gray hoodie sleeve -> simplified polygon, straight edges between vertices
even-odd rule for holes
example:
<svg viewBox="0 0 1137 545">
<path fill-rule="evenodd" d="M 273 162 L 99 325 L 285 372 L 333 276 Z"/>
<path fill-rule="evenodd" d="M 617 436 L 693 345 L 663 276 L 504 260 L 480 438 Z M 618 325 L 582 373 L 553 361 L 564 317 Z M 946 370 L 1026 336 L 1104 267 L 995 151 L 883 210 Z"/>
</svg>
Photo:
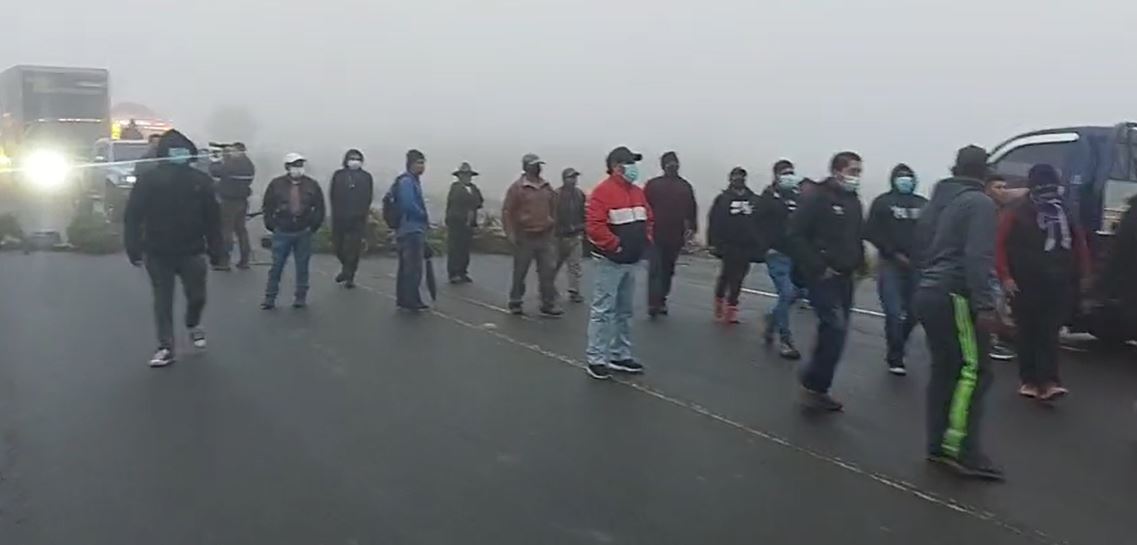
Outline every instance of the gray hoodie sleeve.
<svg viewBox="0 0 1137 545">
<path fill-rule="evenodd" d="M 967 232 L 966 245 L 964 249 L 964 262 L 966 281 L 972 304 L 977 311 L 990 310 L 995 309 L 995 303 L 991 280 L 994 267 L 994 254 L 997 225 L 996 207 L 992 200 L 982 193 L 973 192 L 963 204 L 967 212 L 961 216 L 966 219 L 965 223 Z"/>
</svg>

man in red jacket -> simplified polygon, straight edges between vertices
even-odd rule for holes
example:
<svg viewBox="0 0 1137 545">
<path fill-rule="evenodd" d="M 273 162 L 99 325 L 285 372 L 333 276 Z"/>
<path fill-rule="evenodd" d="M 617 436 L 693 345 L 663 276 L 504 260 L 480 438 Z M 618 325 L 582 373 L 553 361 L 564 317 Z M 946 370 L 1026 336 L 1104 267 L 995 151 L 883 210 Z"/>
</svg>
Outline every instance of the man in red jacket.
<svg viewBox="0 0 1137 545">
<path fill-rule="evenodd" d="M 653 217 L 643 189 L 636 185 L 640 177 L 638 163 L 643 156 L 621 146 L 609 153 L 606 163 L 609 176 L 592 191 L 586 206 L 586 234 L 599 256 L 595 269 L 593 297 L 588 328 L 587 371 L 595 379 L 609 379 L 613 370 L 630 373 L 643 373 L 643 366 L 632 358 L 630 322 L 633 314 L 634 279 L 637 265 L 645 256 L 652 242 Z"/>
</svg>

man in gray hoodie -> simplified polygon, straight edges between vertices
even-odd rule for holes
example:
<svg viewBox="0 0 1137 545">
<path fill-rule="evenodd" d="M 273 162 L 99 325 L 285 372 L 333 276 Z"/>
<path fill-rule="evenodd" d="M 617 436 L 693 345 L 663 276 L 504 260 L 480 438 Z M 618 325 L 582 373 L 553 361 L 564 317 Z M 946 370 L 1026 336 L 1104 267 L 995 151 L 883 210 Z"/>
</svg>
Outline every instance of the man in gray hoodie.
<svg viewBox="0 0 1137 545">
<path fill-rule="evenodd" d="M 918 259 L 921 276 L 915 300 L 916 312 L 924 328 L 932 360 L 932 368 L 927 395 L 928 460 L 948 466 L 964 477 L 1003 481 L 1003 472 L 987 459 L 980 446 L 980 427 L 984 397 L 992 381 L 987 344 L 998 323 L 991 281 L 996 227 L 996 205 L 984 192 L 984 179 L 987 172 L 987 154 L 981 147 L 969 146 L 959 150 L 952 177 L 939 182 L 917 225 L 915 248 L 923 249 Z"/>
</svg>

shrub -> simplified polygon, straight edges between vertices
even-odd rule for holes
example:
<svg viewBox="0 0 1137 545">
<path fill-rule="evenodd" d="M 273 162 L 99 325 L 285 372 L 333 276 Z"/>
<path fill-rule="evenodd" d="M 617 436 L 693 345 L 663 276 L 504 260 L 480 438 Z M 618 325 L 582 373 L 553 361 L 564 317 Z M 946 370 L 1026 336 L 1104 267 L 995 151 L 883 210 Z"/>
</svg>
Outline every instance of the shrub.
<svg viewBox="0 0 1137 545">
<path fill-rule="evenodd" d="M 122 234 L 117 226 L 108 222 L 106 217 L 100 212 L 93 211 L 77 214 L 67 228 L 67 237 L 68 241 L 75 251 L 91 254 L 109 254 L 118 252 L 123 249 Z"/>
</svg>

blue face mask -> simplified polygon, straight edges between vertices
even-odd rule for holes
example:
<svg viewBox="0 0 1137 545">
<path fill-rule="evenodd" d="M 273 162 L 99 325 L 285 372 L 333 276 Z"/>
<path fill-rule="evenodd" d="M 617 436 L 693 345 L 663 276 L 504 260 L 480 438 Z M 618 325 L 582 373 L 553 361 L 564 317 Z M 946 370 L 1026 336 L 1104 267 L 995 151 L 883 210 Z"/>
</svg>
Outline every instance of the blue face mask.
<svg viewBox="0 0 1137 545">
<path fill-rule="evenodd" d="M 634 183 L 639 180 L 640 175 L 638 165 L 634 164 L 628 164 L 624 166 L 623 176 L 628 182 Z"/>
<path fill-rule="evenodd" d="M 168 151 L 168 158 L 171 163 L 176 164 L 185 164 L 189 162 L 192 156 L 191 151 L 186 148 L 170 148 Z"/>
<path fill-rule="evenodd" d="M 894 185 L 898 192 L 905 194 L 910 194 L 914 192 L 917 182 L 916 178 L 911 176 L 899 176 L 894 181 Z"/>
<path fill-rule="evenodd" d="M 788 174 L 783 174 L 778 176 L 777 180 L 780 187 L 784 189 L 792 189 L 798 187 L 802 180 L 803 179 L 795 174 L 790 173 Z"/>
</svg>

